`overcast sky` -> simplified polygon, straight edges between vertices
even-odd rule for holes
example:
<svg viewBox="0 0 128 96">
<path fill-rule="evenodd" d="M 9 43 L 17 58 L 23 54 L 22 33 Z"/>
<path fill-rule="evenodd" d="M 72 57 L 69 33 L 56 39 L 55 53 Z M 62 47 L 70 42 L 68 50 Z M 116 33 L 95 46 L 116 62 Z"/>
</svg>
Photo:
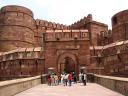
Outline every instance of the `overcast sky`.
<svg viewBox="0 0 128 96">
<path fill-rule="evenodd" d="M 0 7 L 7 5 L 20 5 L 28 8 L 32 10 L 34 14 L 34 18 L 36 19 L 37 18 L 41 19 L 58 23 L 60 23 L 64 24 L 69 25 L 79 20 L 85 16 L 89 15 L 87 14 L 92 14 L 93 18 L 93 20 L 98 21 L 103 23 L 108 24 L 109 28 L 111 28 L 111 17 L 116 13 L 120 11 L 128 9 L 128 0 L 0 0 Z"/>
</svg>

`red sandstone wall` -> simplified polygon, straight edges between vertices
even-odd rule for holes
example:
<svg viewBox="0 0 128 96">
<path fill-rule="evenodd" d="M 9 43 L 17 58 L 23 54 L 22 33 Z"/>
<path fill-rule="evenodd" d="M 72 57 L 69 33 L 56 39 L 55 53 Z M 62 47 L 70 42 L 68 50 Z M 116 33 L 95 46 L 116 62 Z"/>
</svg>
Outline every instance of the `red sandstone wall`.
<svg viewBox="0 0 128 96">
<path fill-rule="evenodd" d="M 95 21 L 93 19 L 91 14 L 88 14 L 88 16 L 83 18 L 83 19 L 80 20 L 76 22 L 69 27 L 72 29 L 87 29 L 90 33 L 89 32 L 90 36 L 89 39 L 90 37 L 90 43 L 94 45 L 97 45 L 98 41 L 97 42 L 98 37 L 97 39 L 97 34 L 98 34 L 102 31 L 107 31 L 108 30 L 108 26 L 106 24 Z"/>
<path fill-rule="evenodd" d="M 69 29 L 69 27 L 65 25 L 57 23 L 51 22 L 49 22 L 45 20 L 36 19 L 35 21 L 35 25 L 36 27 L 34 35 L 35 41 L 35 46 L 44 46 L 42 45 L 43 41 L 42 42 L 43 38 L 43 32 L 45 36 L 46 33 L 44 33 L 48 30 L 61 30 L 66 29 L 64 30 Z"/>
<path fill-rule="evenodd" d="M 112 32 L 113 31 L 110 30 L 106 31 L 102 31 L 98 34 L 97 35 L 98 46 L 103 46 L 108 44 L 113 43 Z"/>
<path fill-rule="evenodd" d="M 125 40 L 128 39 L 128 17 L 127 19 L 128 14 L 128 10 L 123 10 L 125 11 L 122 11 L 116 14 L 112 17 L 112 33 L 114 34 L 112 34 L 114 42 L 117 41 Z"/>
<path fill-rule="evenodd" d="M 70 26 L 66 26 L 61 24 L 57 24 L 52 22 L 50 22 L 43 20 L 38 20 L 40 19 L 34 20 L 33 18 L 33 14 L 29 9 L 19 6 L 6 6 L 1 9 L 0 16 L 0 51 L 6 51 L 14 49 L 21 47 L 43 46 L 45 47 L 45 65 L 44 65 L 41 70 L 41 66 L 40 65 L 37 71 L 36 68 L 34 59 L 29 60 L 21 60 L 22 64 L 26 66 L 27 66 L 26 63 L 31 66 L 30 71 L 26 71 L 28 70 L 24 68 L 19 72 L 16 71 L 20 70 L 18 69 L 19 67 L 15 68 L 16 66 L 12 67 L 16 70 L 12 72 L 17 72 L 15 75 L 21 75 L 21 72 L 23 72 L 22 75 L 28 74 L 32 75 L 36 75 L 36 72 L 41 75 L 41 72 L 48 71 L 46 70 L 50 67 L 55 67 L 55 71 L 57 71 L 57 61 L 60 55 L 64 53 L 73 54 L 77 57 L 77 64 L 79 64 L 79 66 L 88 66 L 89 69 L 90 67 L 90 54 L 89 45 L 90 47 L 89 40 L 91 40 L 92 45 L 97 45 L 97 34 L 101 32 L 102 31 L 107 31 L 107 25 L 99 22 L 93 21 L 92 18 L 91 14 L 75 23 Z M 113 24 L 113 36 L 115 39 L 115 41 L 119 39 L 123 39 L 128 37 L 127 34 L 127 11 L 125 11 L 115 15 L 115 16 L 119 17 L 117 19 L 117 24 L 115 24 L 112 20 Z M 77 30 L 62 30 L 65 29 L 88 29 L 89 31 L 88 35 L 81 32 Z M 108 70 L 107 69 L 113 67 L 111 66 L 105 65 L 106 67 L 106 71 L 104 72 L 108 72 Z M 18 63 L 19 65 L 19 61 L 18 61 L 14 61 L 12 65 Z M 36 60 L 40 62 L 37 64 L 43 64 L 41 60 Z M 46 31 L 51 29 L 56 31 L 54 31 L 48 32 Z M 86 39 L 81 36 L 85 36 L 83 35 L 88 36 Z M 104 53 L 108 54 L 109 52 L 105 50 L 106 52 Z M 110 47 L 111 52 L 110 53 L 115 51 L 116 50 L 112 51 Z M 68 55 L 73 58 L 72 55 Z M 92 68 L 93 68 L 97 66 L 93 66 Z M 43 39 L 43 35 L 44 33 L 44 37 Z M 9 62 L 6 63 L 10 63 L 10 60 Z M 108 62 L 111 64 L 113 63 Z"/>
<path fill-rule="evenodd" d="M 94 21 L 88 24 L 88 29 L 90 33 L 91 37 L 90 36 L 91 42 L 91 44 L 96 45 L 97 45 L 98 41 L 97 42 L 98 37 L 97 39 L 97 34 L 98 34 L 102 31 L 107 31 L 108 29 L 107 25 L 97 22 Z"/>
<path fill-rule="evenodd" d="M 6 6 L 2 8 L 1 7 L 0 14 L 0 45 L 3 45 L 1 46 L 0 47 L 0 51 L 7 51 L 15 49 L 19 47 L 30 47 L 34 46 L 34 30 L 33 32 L 34 26 L 33 13 L 28 9 L 24 7 L 18 6 Z"/>
<path fill-rule="evenodd" d="M 58 70 L 58 63 L 59 57 L 65 55 L 63 56 L 67 56 L 73 59 L 76 64 L 79 64 L 75 66 L 77 66 L 77 68 L 81 66 L 86 66 L 90 64 L 90 59 L 89 42 L 89 37 L 88 35 L 85 35 L 78 30 L 63 30 L 63 33 L 61 29 L 60 31 L 62 32 L 60 32 L 56 30 L 54 31 L 50 30 L 52 31 L 48 31 L 46 36 L 45 47 L 45 56 L 46 70 L 51 67 L 55 68 L 55 72 L 59 71 Z M 59 63 L 64 61 L 63 60 L 59 62 Z M 87 34 L 89 33 L 87 31 L 87 33 L 85 32 Z M 76 69 L 77 71 L 79 70 L 77 69 Z M 81 37 L 84 36 L 86 37 Z M 77 34 L 77 38 L 76 36 Z M 57 36 L 59 37 L 56 37 Z"/>
</svg>

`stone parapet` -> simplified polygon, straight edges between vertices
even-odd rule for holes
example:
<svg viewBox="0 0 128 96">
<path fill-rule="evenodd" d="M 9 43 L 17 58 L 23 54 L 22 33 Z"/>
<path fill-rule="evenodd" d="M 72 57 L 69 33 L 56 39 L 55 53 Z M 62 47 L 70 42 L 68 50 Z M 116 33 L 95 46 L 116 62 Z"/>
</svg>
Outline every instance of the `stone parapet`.
<svg viewBox="0 0 128 96">
<path fill-rule="evenodd" d="M 35 76 L 37 77 L 33 77 L 20 79 L 11 80 L 0 82 L 0 96 L 13 96 L 18 93 L 26 90 L 35 86 L 39 84 L 41 84 L 41 77 L 39 76 Z"/>
<path fill-rule="evenodd" d="M 128 78 L 115 77 L 109 76 L 95 75 L 95 82 L 101 85 L 110 89 L 118 92 L 126 96 L 128 96 Z"/>
<path fill-rule="evenodd" d="M 42 52 L 44 52 L 43 48 L 39 47 L 34 47 L 36 48 L 32 47 L 34 48 L 21 48 L 14 50 L 13 50 L 6 52 L 1 52 L 0 55 L 0 62 L 5 61 L 11 60 L 22 59 L 34 59 L 39 58 L 40 59 L 44 59 L 44 53 Z"/>
<path fill-rule="evenodd" d="M 90 50 L 98 50 L 102 49 L 100 50 L 104 49 L 108 49 L 109 48 L 121 46 L 126 47 L 126 48 L 122 48 L 122 50 L 126 50 L 127 49 L 128 40 L 124 40 L 126 41 L 121 41 L 108 44 L 109 45 L 101 46 L 90 46 Z M 125 45 L 127 46 L 122 46 L 124 45 Z"/>
</svg>

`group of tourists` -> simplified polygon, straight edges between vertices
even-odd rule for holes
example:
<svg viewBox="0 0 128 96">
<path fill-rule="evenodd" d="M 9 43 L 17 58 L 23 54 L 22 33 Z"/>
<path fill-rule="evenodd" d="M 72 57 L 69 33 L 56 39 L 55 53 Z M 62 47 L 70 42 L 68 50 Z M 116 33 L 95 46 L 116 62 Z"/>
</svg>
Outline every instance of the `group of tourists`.
<svg viewBox="0 0 128 96">
<path fill-rule="evenodd" d="M 47 78 L 48 84 L 48 85 L 52 86 L 56 86 L 60 84 L 64 85 L 65 86 L 72 86 L 73 82 L 74 84 L 78 82 L 81 83 L 83 83 L 83 85 L 86 85 L 87 77 L 85 73 L 79 73 L 79 78 L 77 78 L 76 74 L 74 72 L 70 73 L 72 72 L 68 73 L 63 73 L 59 75 L 60 74 L 54 74 L 56 73 L 49 74 Z"/>
</svg>

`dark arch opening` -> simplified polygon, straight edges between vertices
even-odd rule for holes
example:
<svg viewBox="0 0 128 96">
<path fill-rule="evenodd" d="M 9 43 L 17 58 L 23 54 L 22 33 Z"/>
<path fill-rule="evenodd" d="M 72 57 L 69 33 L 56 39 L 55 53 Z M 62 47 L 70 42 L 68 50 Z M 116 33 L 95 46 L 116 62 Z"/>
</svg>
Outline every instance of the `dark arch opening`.
<svg viewBox="0 0 128 96">
<path fill-rule="evenodd" d="M 65 63 L 64 68 L 63 72 L 64 71 L 67 73 L 71 72 L 75 72 L 75 63 L 72 58 L 68 57 L 63 58 L 65 59 L 64 62 L 65 60 L 64 64 Z"/>
<path fill-rule="evenodd" d="M 67 73 L 71 72 L 75 72 L 75 70 L 76 62 L 70 57 L 66 57 L 60 60 L 63 60 L 59 62 L 61 63 L 57 64 L 59 65 L 58 68 L 58 72 L 61 73 L 66 72 Z"/>
<path fill-rule="evenodd" d="M 79 72 L 79 68 L 78 59 L 76 55 L 77 54 L 74 54 L 70 52 L 66 52 L 64 53 L 59 55 L 57 61 L 57 73 L 59 73 L 59 74 L 64 72 L 68 72 L 66 73 L 71 72 L 75 72 L 77 76 Z"/>
</svg>

